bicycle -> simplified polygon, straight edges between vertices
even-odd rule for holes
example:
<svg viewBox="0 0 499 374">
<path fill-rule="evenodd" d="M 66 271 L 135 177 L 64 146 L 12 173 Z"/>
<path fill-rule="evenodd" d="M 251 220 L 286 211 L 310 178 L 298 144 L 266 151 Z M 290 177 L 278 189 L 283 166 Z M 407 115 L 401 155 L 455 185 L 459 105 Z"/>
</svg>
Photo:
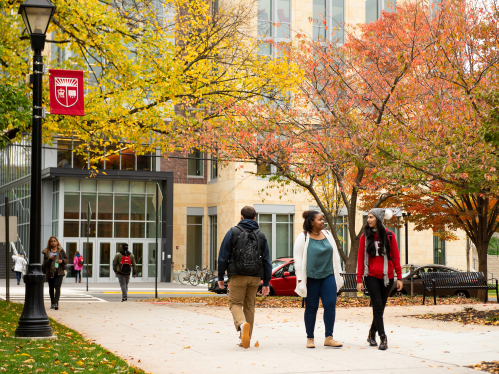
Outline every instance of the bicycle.
<svg viewBox="0 0 499 374">
<path fill-rule="evenodd" d="M 183 284 L 188 284 L 189 282 L 189 277 L 191 276 L 192 272 L 192 270 L 190 270 L 187 268 L 179 272 L 178 278 L 180 283 Z"/>
<path fill-rule="evenodd" d="M 207 284 L 211 278 L 215 277 L 215 272 L 212 271 L 207 268 L 209 267 L 203 268 L 205 269 L 200 270 L 198 266 L 196 266 L 196 272 L 189 277 L 189 283 L 194 286 L 196 286 L 201 283 L 203 284 Z"/>
</svg>

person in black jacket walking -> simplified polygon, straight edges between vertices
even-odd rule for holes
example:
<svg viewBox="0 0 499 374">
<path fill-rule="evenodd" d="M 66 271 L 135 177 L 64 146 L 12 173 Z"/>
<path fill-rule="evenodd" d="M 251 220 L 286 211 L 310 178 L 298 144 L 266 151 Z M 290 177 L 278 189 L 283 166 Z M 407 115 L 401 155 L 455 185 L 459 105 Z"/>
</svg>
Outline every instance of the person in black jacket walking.
<svg viewBox="0 0 499 374">
<path fill-rule="evenodd" d="M 231 228 L 225 236 L 220 248 L 218 260 L 218 281 L 220 289 L 224 289 L 224 275 L 226 271 L 229 278 L 229 308 L 232 313 L 236 330 L 240 332 L 240 341 L 239 345 L 245 348 L 249 347 L 253 329 L 256 298 L 256 293 L 263 278 L 262 295 L 269 295 L 269 283 L 272 273 L 272 268 L 267 240 L 264 234 L 259 230 L 259 226 L 256 220 L 256 212 L 253 207 L 245 206 L 241 211 L 241 220 L 236 227 Z"/>
</svg>

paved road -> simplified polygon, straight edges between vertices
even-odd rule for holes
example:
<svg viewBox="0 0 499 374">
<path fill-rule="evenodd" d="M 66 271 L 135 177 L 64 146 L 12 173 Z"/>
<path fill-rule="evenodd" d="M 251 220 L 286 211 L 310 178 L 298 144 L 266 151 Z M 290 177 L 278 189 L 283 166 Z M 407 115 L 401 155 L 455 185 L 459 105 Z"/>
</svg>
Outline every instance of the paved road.
<svg viewBox="0 0 499 374">
<path fill-rule="evenodd" d="M 85 283 L 73 283 L 74 281 L 68 279 L 63 283 L 61 291 L 61 302 L 65 300 L 69 301 L 84 300 L 115 302 L 121 302 L 121 292 L 118 282 L 114 283 L 89 283 L 87 292 Z M 158 285 L 158 297 L 184 297 L 189 296 L 212 297 L 217 295 L 208 291 L 206 285 L 193 286 L 174 283 L 159 282 Z M 129 285 L 128 300 L 132 301 L 136 300 L 154 298 L 155 294 L 155 287 L 154 282 L 131 282 Z M 25 289 L 23 282 L 18 286 L 15 282 L 11 282 L 10 291 L 12 301 L 23 301 Z M 6 293 L 5 280 L 0 280 L 0 299 L 5 300 Z M 48 300 L 48 285 L 44 287 L 45 299 Z"/>
</svg>

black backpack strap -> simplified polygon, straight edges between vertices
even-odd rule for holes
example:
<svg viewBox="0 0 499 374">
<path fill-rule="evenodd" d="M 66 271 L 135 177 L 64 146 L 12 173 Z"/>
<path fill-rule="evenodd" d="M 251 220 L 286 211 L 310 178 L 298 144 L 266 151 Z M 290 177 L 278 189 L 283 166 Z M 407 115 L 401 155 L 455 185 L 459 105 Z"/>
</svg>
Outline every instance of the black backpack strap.
<svg viewBox="0 0 499 374">
<path fill-rule="evenodd" d="M 235 245 L 236 242 L 239 236 L 243 231 L 243 229 L 238 226 L 235 226 L 231 228 L 232 236 L 232 249 L 234 249 Z"/>
</svg>

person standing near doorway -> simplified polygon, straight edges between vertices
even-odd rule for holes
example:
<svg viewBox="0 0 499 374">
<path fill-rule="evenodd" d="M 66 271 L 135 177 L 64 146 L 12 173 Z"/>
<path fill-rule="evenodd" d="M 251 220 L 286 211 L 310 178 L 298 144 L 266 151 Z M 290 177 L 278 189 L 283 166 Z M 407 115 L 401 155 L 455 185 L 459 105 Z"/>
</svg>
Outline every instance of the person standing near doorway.
<svg viewBox="0 0 499 374">
<path fill-rule="evenodd" d="M 15 263 L 14 267 L 14 271 L 16 272 L 17 281 L 17 285 L 20 285 L 20 282 L 22 274 L 25 273 L 25 269 L 27 262 L 24 257 L 24 253 L 22 252 L 18 254 L 20 255 L 13 255 L 12 258 Z"/>
<path fill-rule="evenodd" d="M 122 248 L 115 256 L 113 262 L 113 269 L 115 274 L 118 278 L 120 286 L 122 293 L 122 302 L 127 301 L 127 296 L 129 279 L 133 268 L 133 277 L 136 278 L 137 274 L 137 267 L 135 259 L 133 254 L 128 251 L 128 244 L 122 243 Z"/>
<path fill-rule="evenodd" d="M 253 329 L 256 299 L 256 294 L 263 278 L 262 295 L 268 295 L 270 290 L 269 285 L 272 272 L 272 267 L 267 240 L 264 234 L 259 230 L 259 226 L 256 220 L 256 212 L 253 207 L 245 206 L 241 211 L 241 220 L 238 225 L 230 229 L 225 236 L 220 248 L 218 260 L 218 283 L 220 288 L 224 290 L 224 275 L 226 271 L 229 278 L 229 308 L 232 314 L 236 330 L 240 332 L 240 347 L 249 348 Z"/>
<path fill-rule="evenodd" d="M 360 240 L 358 255 L 357 286 L 358 291 L 362 292 L 364 288 L 362 281 L 364 277 L 365 284 L 370 296 L 373 313 L 373 319 L 367 340 L 370 346 L 378 346 L 375 339 L 376 331 L 380 337 L 380 341 L 379 350 L 385 350 L 388 348 L 387 337 L 384 328 L 383 316 L 388 297 L 394 281 L 394 271 L 397 276 L 397 290 L 399 291 L 403 288 L 399 249 L 397 243 L 394 233 L 386 229 L 383 223 L 385 219 L 390 219 L 393 215 L 392 211 L 379 208 L 374 208 L 369 211 L 365 228 Z"/>
<path fill-rule="evenodd" d="M 43 251 L 44 259 L 44 264 L 46 271 L 46 278 L 49 285 L 49 293 L 51 301 L 51 309 L 59 310 L 60 289 L 65 275 L 65 266 L 69 263 L 69 259 L 66 253 L 55 236 L 51 236 L 48 241 L 47 246 Z"/>
<path fill-rule="evenodd" d="M 82 257 L 78 250 L 77 252 L 76 250 L 76 254 L 73 261 L 75 274 L 75 283 L 77 283 L 79 278 L 79 283 L 81 283 L 81 272 L 83 268 L 84 262 L 83 255 Z"/>
</svg>

